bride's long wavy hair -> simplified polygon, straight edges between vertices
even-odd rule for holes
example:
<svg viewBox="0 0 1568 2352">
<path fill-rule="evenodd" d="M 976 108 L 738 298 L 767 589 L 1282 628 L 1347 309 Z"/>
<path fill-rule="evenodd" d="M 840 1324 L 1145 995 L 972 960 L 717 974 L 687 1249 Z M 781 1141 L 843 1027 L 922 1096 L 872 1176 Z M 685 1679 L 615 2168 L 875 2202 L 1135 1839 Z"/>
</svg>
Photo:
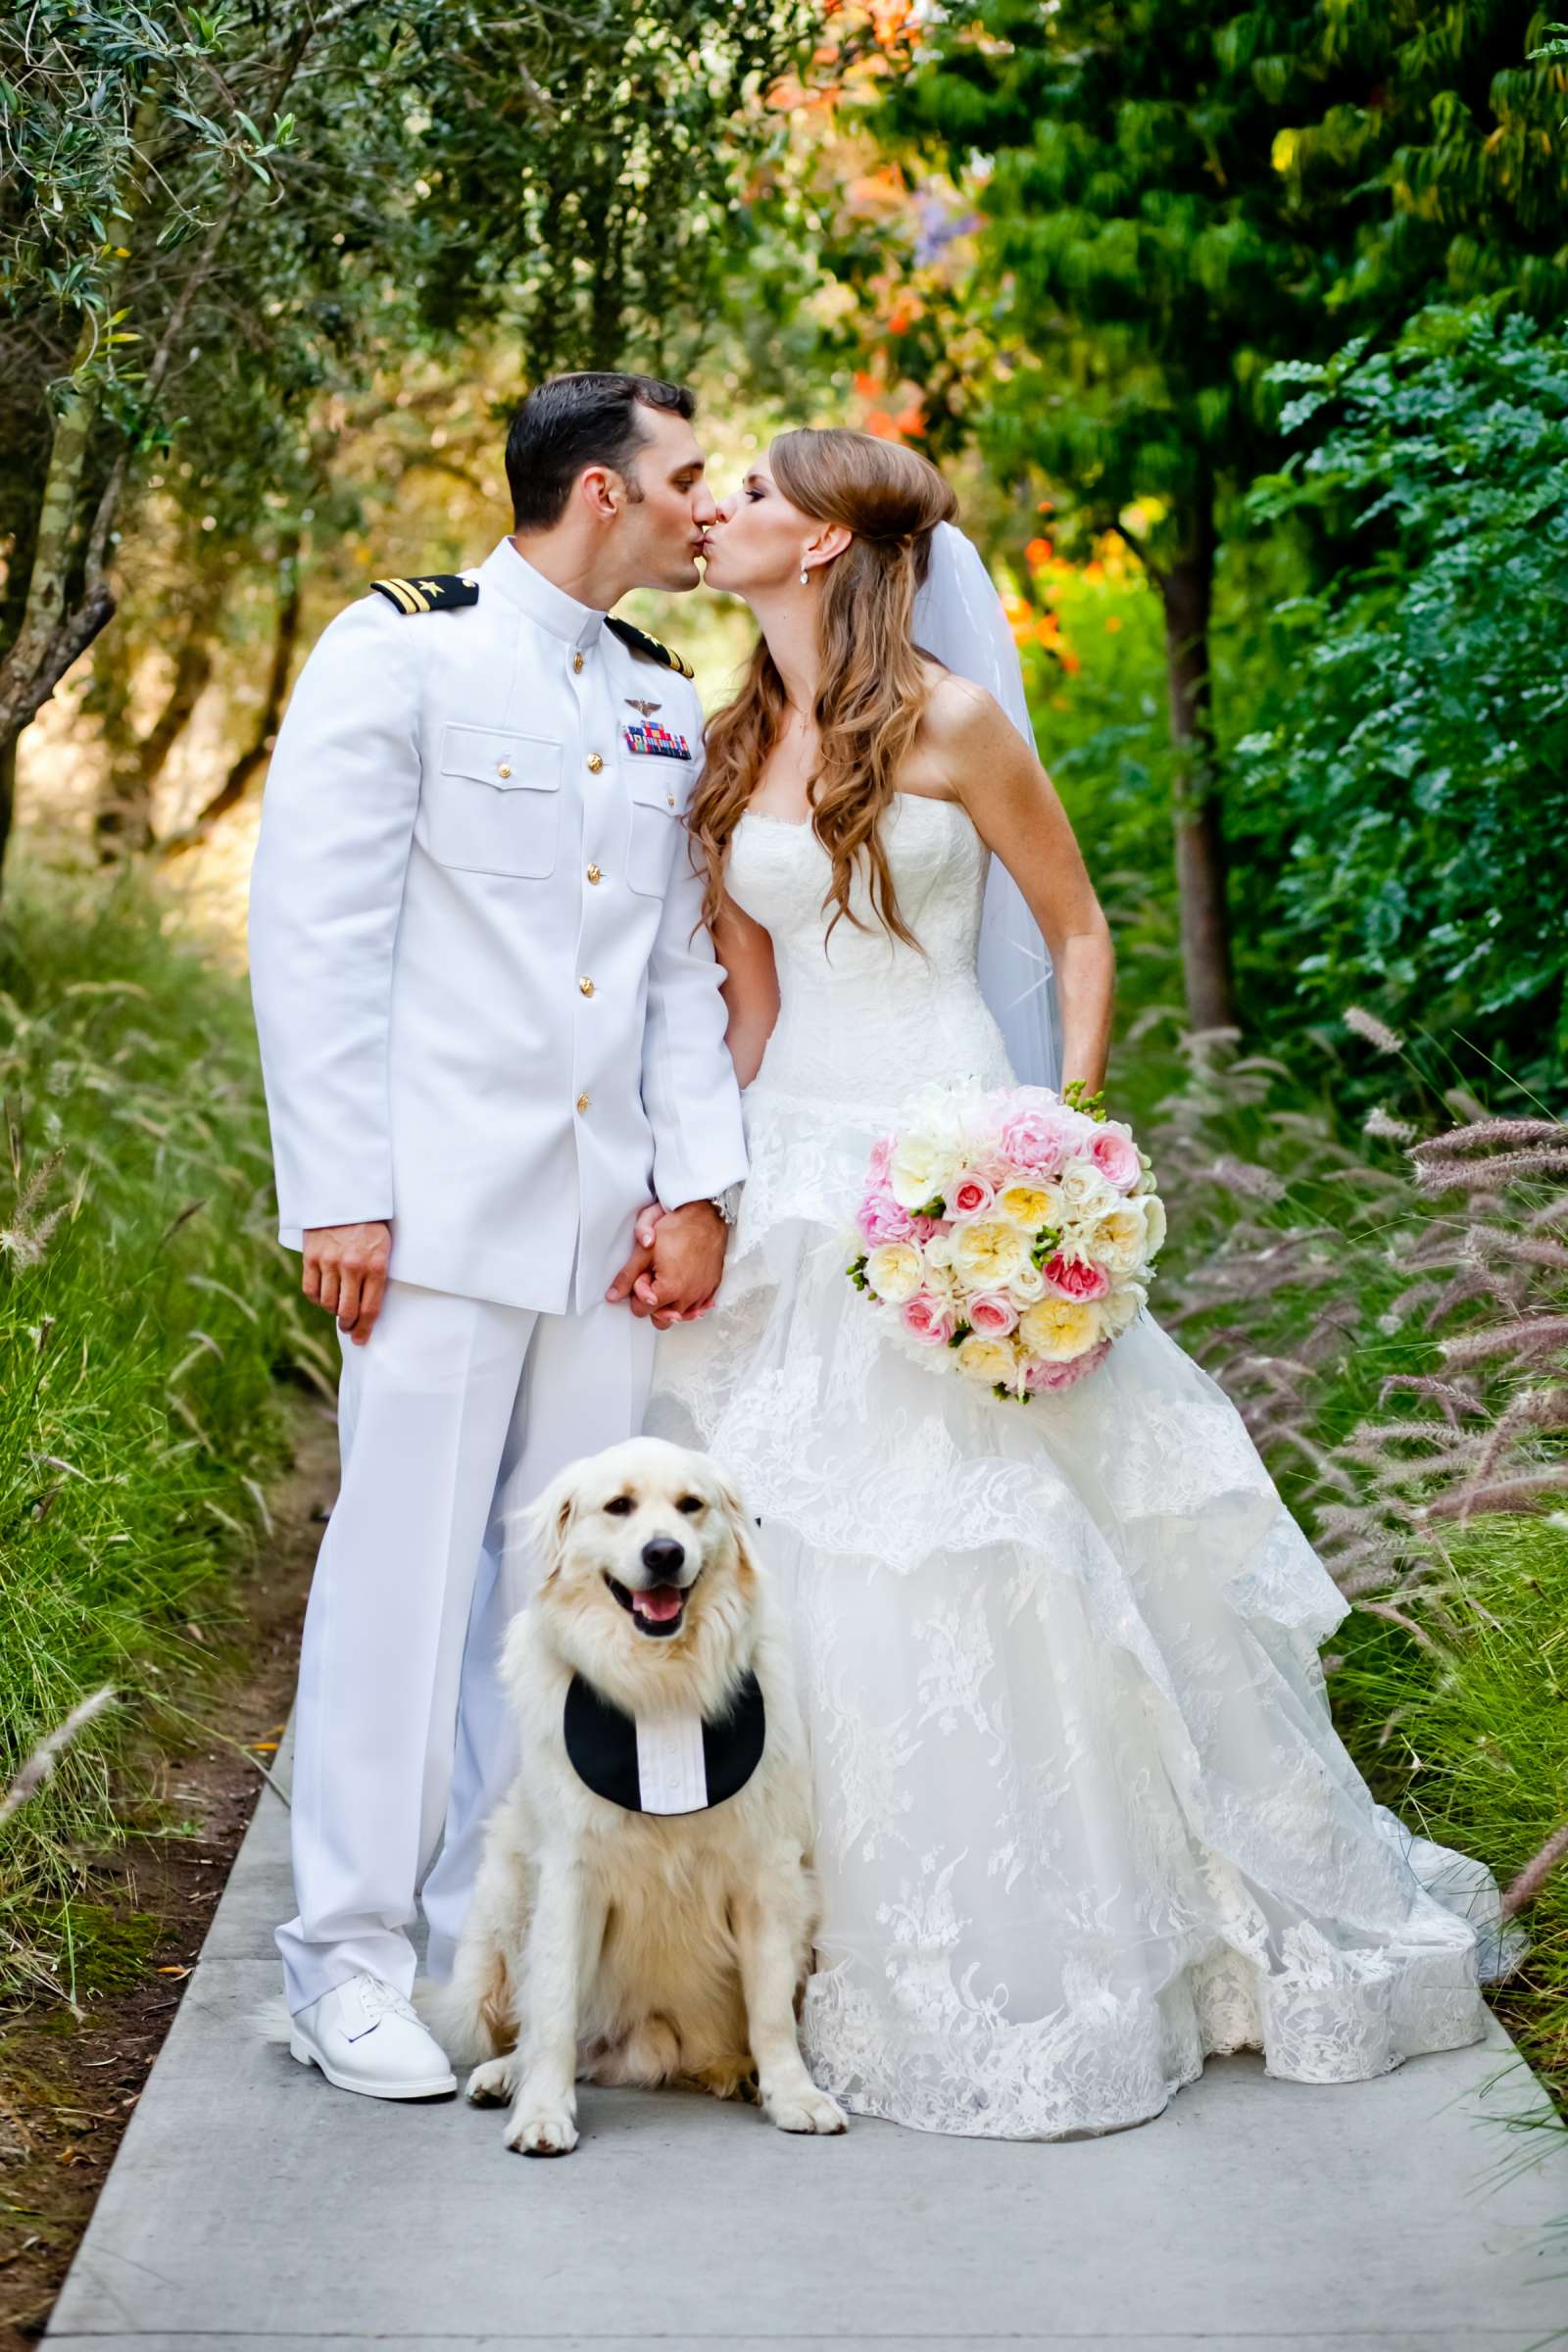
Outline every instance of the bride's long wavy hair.
<svg viewBox="0 0 1568 2352">
<path fill-rule="evenodd" d="M 852 884 L 862 853 L 867 863 L 871 904 L 888 931 L 909 946 L 918 946 L 902 917 L 878 827 L 921 722 L 928 694 L 925 670 L 910 636 L 912 603 L 928 567 L 933 530 L 957 513 L 955 495 L 934 466 L 904 446 L 846 428 L 799 429 L 780 434 L 768 451 L 772 476 L 789 503 L 814 521 L 840 523 L 854 536 L 828 566 L 818 612 L 819 682 L 812 716 L 818 737 L 817 763 L 808 786 L 813 830 L 832 860 L 823 907 L 834 906 L 828 936 L 842 915 L 865 929 L 851 906 Z M 781 730 L 788 697 L 764 639 L 759 639 L 736 696 L 708 724 L 706 772 L 691 805 L 688 824 L 708 869 L 704 914 L 711 925 L 723 905 L 723 865 L 730 841 Z"/>
</svg>

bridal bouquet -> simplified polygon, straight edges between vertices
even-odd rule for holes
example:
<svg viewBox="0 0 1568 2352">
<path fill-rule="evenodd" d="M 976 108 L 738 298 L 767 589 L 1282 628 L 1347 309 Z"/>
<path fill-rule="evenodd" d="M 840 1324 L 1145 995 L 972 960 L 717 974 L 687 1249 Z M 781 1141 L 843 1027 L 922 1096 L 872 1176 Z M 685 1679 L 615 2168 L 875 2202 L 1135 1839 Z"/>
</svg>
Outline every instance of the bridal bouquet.
<svg viewBox="0 0 1568 2352">
<path fill-rule="evenodd" d="M 1063 1095 L 1029 1087 L 990 1092 L 930 1088 L 916 1101 L 908 1124 L 875 1145 L 856 1221 L 859 1241 L 847 1273 L 899 1342 L 934 1370 L 954 1369 L 1004 1398 L 1024 1400 L 1070 1386 L 1094 1368 L 1145 1304 L 1153 1260 L 1165 1236 L 1166 1219 L 1150 1161 L 1124 1124 L 1107 1119 L 1101 1102 L 1074 1083 Z"/>
</svg>

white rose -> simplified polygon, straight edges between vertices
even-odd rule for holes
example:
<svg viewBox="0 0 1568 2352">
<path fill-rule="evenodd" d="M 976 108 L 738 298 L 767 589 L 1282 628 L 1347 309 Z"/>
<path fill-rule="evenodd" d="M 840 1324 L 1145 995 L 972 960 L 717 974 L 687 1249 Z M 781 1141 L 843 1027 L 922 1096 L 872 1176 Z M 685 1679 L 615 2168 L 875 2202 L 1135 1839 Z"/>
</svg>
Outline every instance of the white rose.
<svg viewBox="0 0 1568 2352">
<path fill-rule="evenodd" d="M 1025 1306 L 1033 1303 L 1045 1296 L 1046 1284 L 1041 1270 L 1031 1262 L 1026 1262 L 1010 1279 L 1006 1287 L 1007 1295 L 1016 1305 Z"/>
<path fill-rule="evenodd" d="M 1114 1338 L 1124 1332 L 1147 1303 L 1147 1289 L 1135 1282 L 1113 1290 L 1099 1304 L 1104 1335 Z"/>
<path fill-rule="evenodd" d="M 908 1243 L 891 1243 L 880 1246 L 869 1253 L 864 1270 L 867 1283 L 877 1296 L 890 1304 L 900 1305 L 911 1298 L 922 1286 L 923 1266 L 920 1250 Z"/>
<path fill-rule="evenodd" d="M 1149 1256 L 1153 1256 L 1163 1245 L 1168 1229 L 1168 1222 L 1164 1203 L 1157 1194 L 1150 1193 L 1142 1198 L 1146 1228 L 1146 1247 Z"/>
<path fill-rule="evenodd" d="M 1066 1223 L 1085 1229 L 1091 1227 L 1122 1198 L 1090 1159 L 1079 1157 L 1069 1161 L 1056 1181 Z"/>
<path fill-rule="evenodd" d="M 1120 1200 L 1097 1222 L 1092 1237 L 1092 1254 L 1113 1278 L 1130 1276 L 1141 1267 L 1148 1249 L 1148 1204 L 1145 1199 L 1134 1197 Z"/>
<path fill-rule="evenodd" d="M 957 1170 L 957 1160 L 951 1145 L 938 1138 L 918 1133 L 905 1137 L 894 1150 L 889 1166 L 889 1183 L 895 1198 L 906 1210 L 922 1209 L 934 1197 L 945 1196 L 947 1183 Z"/>
<path fill-rule="evenodd" d="M 927 1267 L 934 1270 L 945 1270 L 951 1267 L 953 1262 L 953 1237 L 951 1233 L 933 1233 L 923 1245 Z"/>
</svg>

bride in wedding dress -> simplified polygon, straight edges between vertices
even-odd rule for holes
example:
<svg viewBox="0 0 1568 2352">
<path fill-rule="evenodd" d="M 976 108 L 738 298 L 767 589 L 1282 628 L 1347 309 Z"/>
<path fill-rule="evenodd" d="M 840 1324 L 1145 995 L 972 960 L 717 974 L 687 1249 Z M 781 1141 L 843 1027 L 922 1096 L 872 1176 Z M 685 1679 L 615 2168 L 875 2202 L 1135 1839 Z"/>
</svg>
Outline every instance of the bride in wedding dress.
<svg viewBox="0 0 1568 2352">
<path fill-rule="evenodd" d="M 1059 1003 L 1063 1081 L 1102 1082 L 1113 978 L 1109 937 L 1063 811 L 1024 734 L 1015 655 L 942 476 L 909 450 L 837 429 L 781 435 L 713 526 L 708 582 L 750 603 L 763 632 L 737 698 L 714 718 L 689 819 L 725 983 L 752 1156 L 723 1281 L 710 1312 L 662 1331 L 649 1428 L 709 1448 L 738 1476 L 795 1638 L 814 1766 L 822 1916 L 802 2025 L 812 2075 L 850 2110 L 942 2132 L 1032 2138 L 1098 2132 L 1147 2121 L 1217 2052 L 1260 2048 L 1271 2075 L 1319 2084 L 1359 2080 L 1484 2034 L 1478 1981 L 1499 1966 L 1496 1887 L 1481 1866 L 1414 1838 L 1371 1796 L 1332 1728 L 1316 1650 L 1347 1605 L 1283 1505 L 1234 1408 L 1146 1311 L 1078 1386 L 1019 1406 L 891 1348 L 844 1272 L 869 1152 L 927 1082 L 1039 1080 L 1045 994 L 1013 952 L 1014 1004 L 983 968 L 1007 942 L 995 880 L 1005 869 L 1050 950 Z M 915 611 L 935 552 L 946 606 Z"/>
</svg>

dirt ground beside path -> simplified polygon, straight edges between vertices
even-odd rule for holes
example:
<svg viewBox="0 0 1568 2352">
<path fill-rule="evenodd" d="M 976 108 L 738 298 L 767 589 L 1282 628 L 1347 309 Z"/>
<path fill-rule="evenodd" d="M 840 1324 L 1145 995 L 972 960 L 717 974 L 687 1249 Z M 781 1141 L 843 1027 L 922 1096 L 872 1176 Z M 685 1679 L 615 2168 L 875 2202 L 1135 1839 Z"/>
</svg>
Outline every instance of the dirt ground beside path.
<svg viewBox="0 0 1568 2352">
<path fill-rule="evenodd" d="M 243 1618 L 233 1669 L 191 1701 L 191 1711 L 222 1736 L 165 1757 L 150 1772 L 154 1805 L 182 1824 L 180 1835 L 153 1834 L 132 1824 L 123 1846 L 94 1863 L 74 1910 L 91 1924 L 89 1989 L 78 1988 L 79 2022 L 65 2005 L 0 2009 L 0 2352 L 22 2352 L 42 2329 L 175 2010 L 264 1783 L 251 1757 L 269 1765 L 292 1698 L 301 1618 L 324 1512 L 337 1487 L 336 1440 L 331 1415 L 316 1400 L 300 1404 L 292 1469 L 269 1499 L 275 1530 L 262 1560 L 234 1588 Z"/>
</svg>

